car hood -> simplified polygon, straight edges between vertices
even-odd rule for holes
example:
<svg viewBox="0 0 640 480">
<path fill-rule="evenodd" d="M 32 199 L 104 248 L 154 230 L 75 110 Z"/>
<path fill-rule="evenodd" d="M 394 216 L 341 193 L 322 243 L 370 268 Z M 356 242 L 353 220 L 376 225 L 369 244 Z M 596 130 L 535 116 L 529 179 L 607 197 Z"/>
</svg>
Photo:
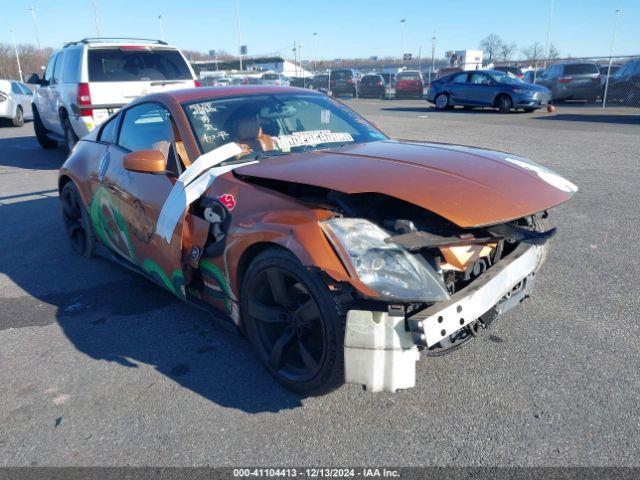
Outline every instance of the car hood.
<svg viewBox="0 0 640 480">
<path fill-rule="evenodd" d="M 525 159 L 511 154 L 461 146 L 414 142 L 401 142 L 388 140 L 349 145 L 334 149 L 291 154 L 264 160 L 258 163 L 238 168 L 234 172 L 242 176 L 263 178 L 316 186 L 351 194 L 376 192 L 397 198 L 424 208 L 445 218 L 461 227 L 476 227 L 505 222 L 548 209 L 569 199 L 578 189 L 572 183 L 549 170 Z"/>
</svg>

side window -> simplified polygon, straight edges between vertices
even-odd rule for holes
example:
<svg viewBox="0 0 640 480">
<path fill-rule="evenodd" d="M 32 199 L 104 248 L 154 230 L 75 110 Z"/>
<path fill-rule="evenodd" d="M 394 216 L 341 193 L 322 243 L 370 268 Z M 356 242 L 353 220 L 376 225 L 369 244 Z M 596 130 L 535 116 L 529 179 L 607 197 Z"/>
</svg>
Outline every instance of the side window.
<svg viewBox="0 0 640 480">
<path fill-rule="evenodd" d="M 54 70 L 53 75 L 51 80 L 51 84 L 56 84 L 60 83 L 62 74 L 64 59 L 65 56 L 64 53 L 59 53 L 57 57 L 57 59 Z"/>
<path fill-rule="evenodd" d="M 33 93 L 29 87 L 24 84 L 19 84 L 20 87 L 25 95 L 33 96 Z"/>
<path fill-rule="evenodd" d="M 119 113 L 112 118 L 108 120 L 102 128 L 98 139 L 99 141 L 109 143 L 115 143 L 117 139 L 117 127 L 120 116 Z"/>
<path fill-rule="evenodd" d="M 467 72 L 463 72 L 454 76 L 451 80 L 451 82 L 456 83 L 465 83 L 467 80 L 468 73 Z"/>
<path fill-rule="evenodd" d="M 124 115 L 124 119 L 121 128 L 118 144 L 127 150 L 134 151 L 149 149 L 154 149 L 159 150 L 166 154 L 168 150 L 168 146 L 174 139 L 169 112 L 163 107 L 154 103 L 145 103 L 127 110 Z"/>
<path fill-rule="evenodd" d="M 11 82 L 11 89 L 12 93 L 20 95 L 24 94 L 23 93 L 19 86 L 16 82 Z"/>
<path fill-rule="evenodd" d="M 62 75 L 62 83 L 77 83 L 79 79 L 79 71 L 82 49 L 80 48 L 73 48 L 68 50 L 65 54 L 64 59 L 64 63 Z"/>
<path fill-rule="evenodd" d="M 485 75 L 480 73 L 472 73 L 469 81 L 470 83 L 484 85 L 490 85 L 491 83 L 490 79 Z"/>
<path fill-rule="evenodd" d="M 46 84 L 50 83 L 52 78 L 55 64 L 58 54 L 56 54 L 52 56 L 47 65 L 44 74 L 43 79 L 45 83 Z"/>
</svg>

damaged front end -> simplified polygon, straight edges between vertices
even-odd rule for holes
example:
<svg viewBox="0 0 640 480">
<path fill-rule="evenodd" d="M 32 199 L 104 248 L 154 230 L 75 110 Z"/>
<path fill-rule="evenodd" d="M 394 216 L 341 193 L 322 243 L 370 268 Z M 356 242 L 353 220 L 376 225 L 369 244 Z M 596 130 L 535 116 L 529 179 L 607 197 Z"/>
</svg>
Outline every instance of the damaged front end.
<svg viewBox="0 0 640 480">
<path fill-rule="evenodd" d="M 360 199 L 334 193 L 330 197 L 339 198 L 340 215 L 321 223 L 323 230 L 351 276 L 360 280 L 379 296 L 374 299 L 356 300 L 347 313 L 345 337 L 345 379 L 347 383 L 362 384 L 369 391 L 394 391 L 413 387 L 415 383 L 415 365 L 421 351 L 428 356 L 438 356 L 455 350 L 474 337 L 500 315 L 526 299 L 533 288 L 536 272 L 545 258 L 548 240 L 554 235 L 555 229 L 546 229 L 545 213 L 486 227 L 463 229 L 423 209 L 392 198 L 379 199 L 380 194 L 368 194 Z"/>
</svg>

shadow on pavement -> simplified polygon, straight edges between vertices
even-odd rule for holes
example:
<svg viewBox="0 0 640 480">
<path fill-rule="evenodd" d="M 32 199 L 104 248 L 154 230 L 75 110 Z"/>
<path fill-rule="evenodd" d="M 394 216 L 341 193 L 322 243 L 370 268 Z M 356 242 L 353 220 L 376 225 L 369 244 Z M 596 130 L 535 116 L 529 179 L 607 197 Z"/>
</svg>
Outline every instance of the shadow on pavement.
<svg viewBox="0 0 640 480">
<path fill-rule="evenodd" d="M 23 137 L 0 138 L 0 166 L 29 169 L 48 170 L 59 169 L 66 158 L 66 153 L 60 148 L 45 150 L 40 147 L 35 136 L 21 136 Z"/>
<path fill-rule="evenodd" d="M 579 114 L 568 114 L 560 113 L 551 116 L 537 117 L 533 117 L 537 120 L 565 121 L 576 122 L 610 123 L 634 125 L 640 125 L 640 111 L 638 115 L 626 114 L 595 114 L 591 113 Z"/>
<path fill-rule="evenodd" d="M 73 253 L 68 243 L 60 217 L 58 198 L 43 198 L 0 205 L 0 215 L 4 225 L 0 233 L 0 272 L 28 294 L 13 298 L 3 298 L 0 313 L 0 330 L 58 323 L 73 346 L 93 359 L 112 362 L 114 368 L 137 368 L 139 364 L 151 365 L 160 373 L 209 400 L 225 407 L 238 409 L 249 413 L 274 412 L 301 406 L 301 398 L 280 387 L 260 364 L 246 340 L 235 333 L 219 327 L 210 314 L 183 303 L 148 280 L 104 259 L 86 259 Z"/>
</svg>

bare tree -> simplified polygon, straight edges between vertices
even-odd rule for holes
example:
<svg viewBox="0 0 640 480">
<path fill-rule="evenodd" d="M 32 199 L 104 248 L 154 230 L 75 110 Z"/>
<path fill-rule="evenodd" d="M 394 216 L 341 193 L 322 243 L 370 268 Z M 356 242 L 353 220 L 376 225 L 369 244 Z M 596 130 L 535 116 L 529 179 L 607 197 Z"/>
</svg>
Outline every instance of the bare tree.
<svg viewBox="0 0 640 480">
<path fill-rule="evenodd" d="M 556 47 L 552 44 L 550 44 L 549 47 L 549 51 L 547 56 L 549 60 L 554 60 L 560 57 L 560 54 Z"/>
<path fill-rule="evenodd" d="M 509 43 L 503 42 L 501 46 L 500 47 L 500 57 L 503 62 L 507 62 L 517 50 L 517 44 L 515 43 Z"/>
<path fill-rule="evenodd" d="M 501 48 L 504 43 L 500 36 L 496 34 L 491 34 L 486 37 L 482 39 L 479 45 L 482 50 L 488 57 L 488 62 L 490 63 L 500 54 Z"/>
<path fill-rule="evenodd" d="M 41 75 L 44 67 L 53 53 L 52 48 L 37 49 L 34 45 L 28 44 L 19 44 L 18 49 L 22 70 L 26 80 L 33 73 L 37 73 Z M 13 79 L 18 79 L 18 71 L 14 48 L 13 44 L 0 44 L 0 78 Z"/>
<path fill-rule="evenodd" d="M 535 42 L 535 43 L 528 47 L 522 49 L 522 53 L 525 57 L 528 62 L 535 65 L 544 57 L 544 50 L 542 46 L 539 42 Z"/>
</svg>

